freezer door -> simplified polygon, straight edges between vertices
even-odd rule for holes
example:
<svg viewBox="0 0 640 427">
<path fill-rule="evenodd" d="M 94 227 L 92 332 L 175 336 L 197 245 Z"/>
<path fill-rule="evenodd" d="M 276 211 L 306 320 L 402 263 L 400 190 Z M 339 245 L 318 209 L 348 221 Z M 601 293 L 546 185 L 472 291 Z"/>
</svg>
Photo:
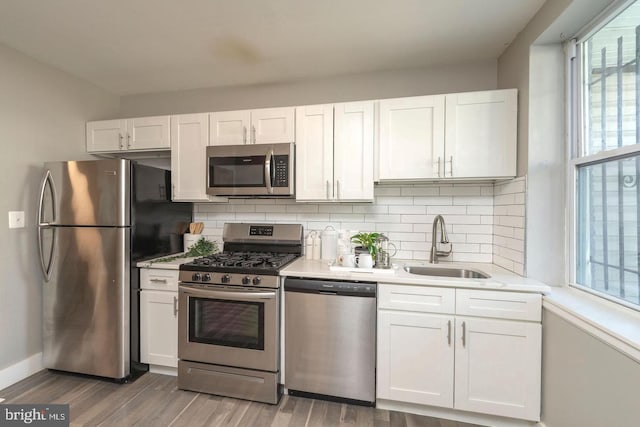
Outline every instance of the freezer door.
<svg viewBox="0 0 640 427">
<path fill-rule="evenodd" d="M 100 226 L 125 226 L 130 225 L 130 162 L 122 159 L 58 162 L 45 163 L 45 169 L 43 177 L 42 192 L 45 197 L 41 197 L 42 203 L 39 214 L 41 224 Z"/>
<path fill-rule="evenodd" d="M 129 287 L 130 279 L 129 252 L 130 228 L 72 227 L 56 227 L 51 239 L 43 239 L 45 246 L 52 245 L 53 262 L 50 280 L 43 284 L 43 361 L 46 368 L 113 378 L 125 378 L 129 373 L 130 366 L 129 329 L 130 316 L 129 307 L 130 302 Z"/>
</svg>

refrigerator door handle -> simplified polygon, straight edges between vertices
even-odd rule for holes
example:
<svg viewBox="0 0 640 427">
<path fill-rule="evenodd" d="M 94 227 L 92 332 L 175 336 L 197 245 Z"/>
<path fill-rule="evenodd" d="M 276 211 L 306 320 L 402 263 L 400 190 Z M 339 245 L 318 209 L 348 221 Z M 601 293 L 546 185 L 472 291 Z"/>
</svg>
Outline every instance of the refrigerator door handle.
<svg viewBox="0 0 640 427">
<path fill-rule="evenodd" d="M 57 216 L 55 200 L 56 196 L 55 186 L 50 171 L 47 170 L 42 182 L 38 207 L 37 235 L 38 239 L 38 248 L 41 268 L 46 282 L 50 280 L 53 269 L 54 257 L 54 249 L 56 242 L 56 228 L 51 229 L 53 234 L 48 263 L 44 260 L 43 241 L 42 233 L 44 229 L 53 228 L 50 226 L 56 223 Z M 44 206 L 44 199 L 47 185 L 49 185 L 52 197 L 52 223 L 43 222 Z"/>
</svg>

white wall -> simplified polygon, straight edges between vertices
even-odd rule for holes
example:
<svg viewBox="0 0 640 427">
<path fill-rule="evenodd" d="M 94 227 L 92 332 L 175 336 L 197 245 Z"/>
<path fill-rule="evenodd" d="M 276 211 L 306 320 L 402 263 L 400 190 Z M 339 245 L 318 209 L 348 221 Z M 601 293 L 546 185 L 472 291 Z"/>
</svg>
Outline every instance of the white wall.
<svg viewBox="0 0 640 427">
<path fill-rule="evenodd" d="M 85 121 L 116 114 L 119 107 L 119 99 L 90 84 L 38 62 L 1 44 L 0 46 L 0 136 L 3 152 L 0 160 L 0 371 L 42 351 L 41 336 L 41 276 L 36 246 L 36 200 L 41 178 L 43 161 L 76 159 L 85 157 Z M 25 210 L 26 229 L 8 229 L 7 211 Z"/>
<path fill-rule="evenodd" d="M 301 105 L 433 94 L 495 89 L 497 84 L 497 63 L 494 59 L 477 62 L 413 70 L 400 70 L 338 76 L 324 79 L 310 81 L 235 87 L 205 89 L 126 96 L 122 98 L 118 117 L 130 117 L 154 115 L 219 111 L 281 106 Z"/>
</svg>

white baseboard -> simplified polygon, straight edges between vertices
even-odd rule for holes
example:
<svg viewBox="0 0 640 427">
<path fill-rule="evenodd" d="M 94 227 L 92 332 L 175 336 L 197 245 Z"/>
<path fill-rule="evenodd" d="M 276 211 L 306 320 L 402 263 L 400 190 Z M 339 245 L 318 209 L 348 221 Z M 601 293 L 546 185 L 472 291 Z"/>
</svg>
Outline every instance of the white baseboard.
<svg viewBox="0 0 640 427">
<path fill-rule="evenodd" d="M 150 365 L 149 368 L 149 372 L 172 376 L 177 376 L 177 368 L 173 367 L 169 367 L 157 365 Z"/>
<path fill-rule="evenodd" d="M 26 378 L 43 369 L 42 356 L 42 351 L 29 357 L 15 364 L 1 370 L 0 371 L 0 390 L 1 390 Z"/>
</svg>

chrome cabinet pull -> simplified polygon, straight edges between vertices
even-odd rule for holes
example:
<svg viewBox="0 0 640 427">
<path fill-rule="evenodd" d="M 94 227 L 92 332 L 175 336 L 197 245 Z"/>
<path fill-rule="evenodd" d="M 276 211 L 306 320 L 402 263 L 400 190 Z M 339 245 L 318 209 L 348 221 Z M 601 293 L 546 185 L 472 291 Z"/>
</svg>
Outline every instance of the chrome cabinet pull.
<svg viewBox="0 0 640 427">
<path fill-rule="evenodd" d="M 131 137 L 130 133 L 127 133 L 127 148 L 131 148 Z"/>
<path fill-rule="evenodd" d="M 166 284 L 167 282 L 167 280 L 165 279 L 161 279 L 154 278 L 150 279 L 150 282 L 155 283 L 162 283 Z"/>
<path fill-rule="evenodd" d="M 340 199 L 341 199 L 341 191 L 340 182 L 341 181 L 337 180 L 337 198 Z"/>
<path fill-rule="evenodd" d="M 437 164 L 437 177 L 441 177 L 441 158 L 442 157 L 438 156 L 437 161 L 433 162 Z"/>
<path fill-rule="evenodd" d="M 330 183 L 328 179 L 326 182 L 326 198 L 329 199 L 330 199 Z"/>
<path fill-rule="evenodd" d="M 464 348 L 466 345 L 466 322 L 463 321 L 462 324 L 462 344 Z"/>
<path fill-rule="evenodd" d="M 124 146 L 123 141 L 124 137 L 121 132 L 120 134 L 119 132 L 119 145 L 120 149 L 124 149 Z"/>
<path fill-rule="evenodd" d="M 252 125 L 252 143 L 255 144 L 256 144 L 256 129 L 254 125 Z"/>
<path fill-rule="evenodd" d="M 448 322 L 448 329 L 447 338 L 448 344 L 450 347 L 451 343 L 451 331 L 452 323 L 450 319 Z"/>
<path fill-rule="evenodd" d="M 243 126 L 243 144 L 247 144 L 247 130 L 246 126 Z"/>
<path fill-rule="evenodd" d="M 178 311 L 178 298 L 174 296 L 173 299 L 173 305 L 174 317 L 177 317 Z"/>
<path fill-rule="evenodd" d="M 450 167 L 450 177 L 453 177 L 453 156 L 450 156 L 450 161 L 449 159 Z"/>
</svg>

